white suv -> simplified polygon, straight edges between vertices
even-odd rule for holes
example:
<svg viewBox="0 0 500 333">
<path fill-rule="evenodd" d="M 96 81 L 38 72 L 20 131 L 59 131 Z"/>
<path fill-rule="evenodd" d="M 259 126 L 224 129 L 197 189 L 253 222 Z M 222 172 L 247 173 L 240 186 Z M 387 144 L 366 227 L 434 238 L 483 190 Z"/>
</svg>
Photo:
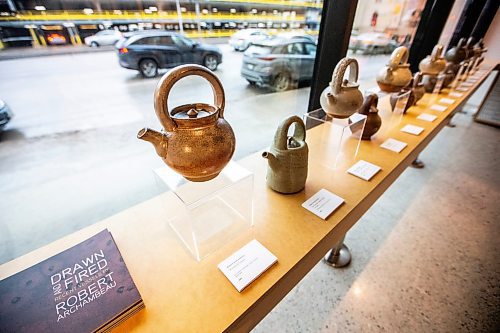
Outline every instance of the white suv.
<svg viewBox="0 0 500 333">
<path fill-rule="evenodd" d="M 114 30 L 103 30 L 101 31 L 100 31 L 94 35 L 85 38 L 84 40 L 86 45 L 93 47 L 97 47 L 105 45 L 113 45 L 119 40 L 122 38 L 122 33 L 118 31 Z"/>
</svg>

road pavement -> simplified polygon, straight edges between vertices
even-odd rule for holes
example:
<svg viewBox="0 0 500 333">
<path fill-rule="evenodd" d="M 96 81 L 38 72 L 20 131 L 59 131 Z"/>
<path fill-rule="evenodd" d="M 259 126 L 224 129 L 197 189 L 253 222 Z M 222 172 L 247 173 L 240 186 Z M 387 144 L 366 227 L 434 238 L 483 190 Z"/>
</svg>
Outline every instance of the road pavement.
<svg viewBox="0 0 500 333">
<path fill-rule="evenodd" d="M 152 197 L 164 190 L 155 180 L 152 170 L 164 165 L 150 144 L 136 139 L 136 132 L 144 126 L 160 129 L 153 107 L 153 93 L 159 78 L 143 79 L 137 72 L 121 68 L 113 51 L 0 61 L 0 97 L 7 102 L 16 115 L 0 138 L 0 263 L 5 262 Z M 301 115 L 306 111 L 309 94 L 309 87 L 280 93 L 273 93 L 265 89 L 250 86 L 239 74 L 242 54 L 231 50 L 227 45 L 220 45 L 224 55 L 224 61 L 216 72 L 224 86 L 226 94 L 226 117 L 234 129 L 237 139 L 236 160 L 266 147 L 271 141 L 276 127 L 280 120 L 291 114 Z M 200 78 L 189 77 L 174 85 L 168 107 L 195 102 L 211 103 L 213 99 L 209 84 Z M 379 68 L 386 62 L 387 56 L 357 56 L 360 66 L 363 90 L 375 86 L 374 77 Z"/>
</svg>

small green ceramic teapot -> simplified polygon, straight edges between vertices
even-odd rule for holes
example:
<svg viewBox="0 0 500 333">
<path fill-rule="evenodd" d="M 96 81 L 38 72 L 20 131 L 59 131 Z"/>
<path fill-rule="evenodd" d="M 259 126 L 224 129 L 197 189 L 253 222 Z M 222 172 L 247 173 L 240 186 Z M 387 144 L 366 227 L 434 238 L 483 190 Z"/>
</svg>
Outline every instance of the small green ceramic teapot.
<svg viewBox="0 0 500 333">
<path fill-rule="evenodd" d="M 262 156 L 268 160 L 268 165 L 266 181 L 268 186 L 275 191 L 286 194 L 295 193 L 301 191 L 305 186 L 308 169 L 308 147 L 305 141 L 306 133 L 304 123 L 300 117 L 296 116 L 290 116 L 282 121 L 278 127 L 275 134 L 274 140 L 269 152 L 263 152 Z M 289 128 L 292 124 L 295 124 L 294 135 L 289 137 L 287 136 Z"/>
</svg>

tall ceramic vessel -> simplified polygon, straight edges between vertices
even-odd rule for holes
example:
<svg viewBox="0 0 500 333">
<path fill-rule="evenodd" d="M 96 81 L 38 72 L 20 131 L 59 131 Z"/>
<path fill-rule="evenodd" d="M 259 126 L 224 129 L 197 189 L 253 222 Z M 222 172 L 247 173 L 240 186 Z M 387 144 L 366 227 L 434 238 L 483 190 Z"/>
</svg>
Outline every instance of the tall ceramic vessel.
<svg viewBox="0 0 500 333">
<path fill-rule="evenodd" d="M 392 54 L 389 63 L 383 68 L 380 71 L 376 77 L 376 80 L 381 90 L 387 92 L 396 92 L 408 85 L 412 78 L 412 74 L 409 68 L 408 59 L 409 53 L 407 47 L 402 46 L 395 49 Z"/>
<path fill-rule="evenodd" d="M 327 88 L 325 88 L 320 97 L 320 103 L 324 111 L 331 116 L 335 118 L 347 118 L 358 110 L 361 106 L 363 102 L 363 96 L 359 89 L 358 78 L 358 64 L 356 60 L 351 58 L 343 58 L 336 66 L 332 75 L 332 80 Z M 349 80 L 344 80 L 343 78 L 347 69 L 349 67 Z"/>
<path fill-rule="evenodd" d="M 232 128 L 224 118 L 225 95 L 221 82 L 210 70 L 198 65 L 183 65 L 174 68 L 165 74 L 158 83 L 154 96 L 154 105 L 156 114 L 164 129 L 163 133 L 146 128 L 141 129 L 138 133 L 137 138 L 151 142 L 154 146 L 157 153 L 167 165 L 190 181 L 199 182 L 207 181 L 215 178 L 231 159 L 235 149 L 235 138 Z M 169 111 L 167 106 L 169 93 L 176 82 L 185 77 L 194 75 L 203 77 L 211 84 L 214 95 L 214 104 L 195 103 L 178 106 Z"/>
<path fill-rule="evenodd" d="M 378 96 L 375 94 L 370 94 L 365 97 L 363 105 L 357 113 L 367 116 L 366 123 L 362 135 L 362 140 L 371 140 L 371 138 L 380 128 L 382 123 L 382 119 L 378 114 L 377 104 L 378 106 Z"/>
<path fill-rule="evenodd" d="M 269 187 L 274 190 L 281 193 L 287 194 L 299 192 L 304 188 L 307 177 L 308 167 L 308 147 L 305 141 L 306 133 L 304 124 L 301 118 L 294 116 L 290 116 L 281 122 L 275 133 L 274 140 L 269 151 L 264 152 L 262 156 L 267 159 L 268 163 L 266 182 Z M 293 136 L 289 137 L 287 135 L 289 128 L 293 124 L 295 124 L 295 130 Z"/>
</svg>

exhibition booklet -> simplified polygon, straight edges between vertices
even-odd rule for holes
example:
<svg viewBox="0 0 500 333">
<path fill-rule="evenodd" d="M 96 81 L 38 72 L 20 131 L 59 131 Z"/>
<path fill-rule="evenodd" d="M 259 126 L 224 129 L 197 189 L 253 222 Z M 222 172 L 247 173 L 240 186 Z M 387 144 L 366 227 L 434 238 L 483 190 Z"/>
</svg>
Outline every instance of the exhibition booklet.
<svg viewBox="0 0 500 333">
<path fill-rule="evenodd" d="M 94 236 L 54 256 L 5 279 L 0 282 L 0 332 L 107 332 L 143 308 L 144 304 L 110 232 L 104 230 Z"/>
</svg>

